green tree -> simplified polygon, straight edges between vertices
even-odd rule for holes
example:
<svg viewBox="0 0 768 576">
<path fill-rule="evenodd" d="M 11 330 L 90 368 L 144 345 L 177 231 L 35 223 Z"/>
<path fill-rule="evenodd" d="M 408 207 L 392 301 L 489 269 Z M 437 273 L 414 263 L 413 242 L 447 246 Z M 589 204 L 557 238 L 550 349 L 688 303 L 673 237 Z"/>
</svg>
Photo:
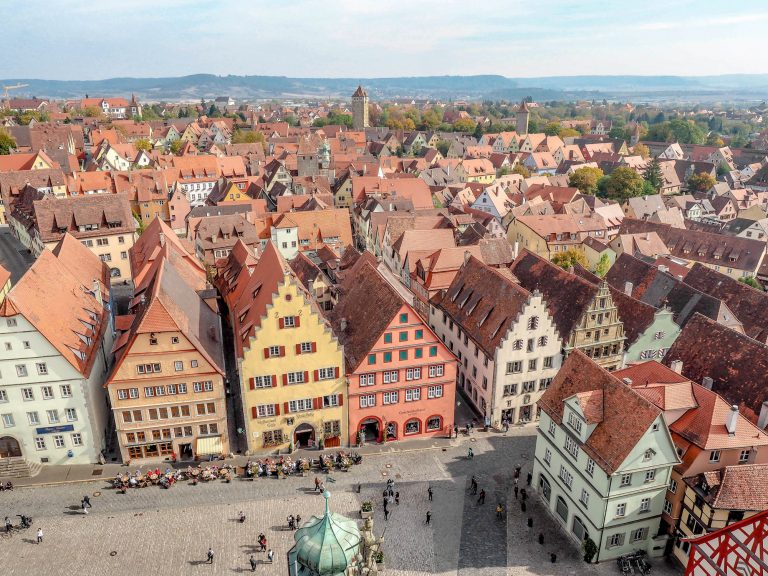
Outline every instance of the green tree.
<svg viewBox="0 0 768 576">
<path fill-rule="evenodd" d="M 583 543 L 583 558 L 585 562 L 590 563 L 597 553 L 598 549 L 596 544 L 591 538 L 587 537 Z"/>
<path fill-rule="evenodd" d="M 667 142 L 673 140 L 673 135 L 668 123 L 662 123 L 658 124 L 652 124 L 649 128 L 646 137 L 648 141 L 663 142 Z"/>
<path fill-rule="evenodd" d="M 437 149 L 443 157 L 447 157 L 448 152 L 450 148 L 450 144 L 447 140 L 441 139 L 437 141 L 436 147 Z"/>
<path fill-rule="evenodd" d="M 644 160 L 650 157 L 650 149 L 646 145 L 641 143 L 637 143 L 633 148 L 633 154 L 641 156 Z"/>
<path fill-rule="evenodd" d="M 594 274 L 600 277 L 604 277 L 610 268 L 610 260 L 607 254 L 603 254 L 597 264 L 594 270 Z"/>
<path fill-rule="evenodd" d="M 133 143 L 137 150 L 150 151 L 152 147 L 151 143 L 148 139 L 142 138 L 137 140 Z"/>
<path fill-rule="evenodd" d="M 235 130 L 232 136 L 232 144 L 241 143 L 255 143 L 257 142 L 264 143 L 265 139 L 263 134 L 261 132 L 250 130 Z"/>
<path fill-rule="evenodd" d="M 473 135 L 473 136 L 479 140 L 483 135 L 483 126 L 479 123 L 477 123 L 474 130 Z"/>
<path fill-rule="evenodd" d="M 688 178 L 687 183 L 688 186 L 691 191 L 704 192 L 712 188 L 716 182 L 715 178 L 709 174 L 704 172 L 701 172 L 697 174 L 693 174 Z"/>
<path fill-rule="evenodd" d="M 707 137 L 706 141 L 706 145 L 711 146 L 715 146 L 720 147 L 724 146 L 724 142 L 718 133 L 712 131 Z"/>
<path fill-rule="evenodd" d="M 512 168 L 511 173 L 520 175 L 524 178 L 529 178 L 531 175 L 530 171 L 522 164 L 517 164 Z"/>
<path fill-rule="evenodd" d="M 745 284 L 754 288 L 762 291 L 763 289 L 762 285 L 753 277 L 745 277 L 739 278 L 739 281 Z"/>
<path fill-rule="evenodd" d="M 601 169 L 593 167 L 584 167 L 576 170 L 569 176 L 569 186 L 578 188 L 580 192 L 584 194 L 595 195 L 597 192 L 597 186 L 599 181 L 605 175 Z"/>
<path fill-rule="evenodd" d="M 648 182 L 656 193 L 660 192 L 664 182 L 659 160 L 655 157 L 646 167 L 643 174 L 643 179 Z"/>
<path fill-rule="evenodd" d="M 586 268 L 588 265 L 586 258 L 583 253 L 575 249 L 569 249 L 569 250 L 554 255 L 551 260 L 552 263 L 561 267 L 562 268 L 567 269 L 573 266 L 577 263 Z"/>
<path fill-rule="evenodd" d="M 557 136 L 562 129 L 562 125 L 559 122 L 555 121 L 551 121 L 544 126 L 543 131 L 547 136 Z"/>
<path fill-rule="evenodd" d="M 185 142 L 179 139 L 180 140 L 175 140 L 171 142 L 170 146 L 170 150 L 172 154 L 177 155 L 181 150 Z"/>
<path fill-rule="evenodd" d="M 674 138 L 678 143 L 695 144 L 704 144 L 706 137 L 705 132 L 697 125 L 692 121 L 676 118 L 669 122 L 669 127 Z"/>
<path fill-rule="evenodd" d="M 6 130 L 0 129 L 0 155 L 6 155 L 10 154 L 11 149 L 16 148 L 16 141 Z"/>
<path fill-rule="evenodd" d="M 619 201 L 623 201 L 629 198 L 640 196 L 647 192 L 648 188 L 644 187 L 645 181 L 636 171 L 628 167 L 622 166 L 617 168 L 608 176 L 600 180 L 598 184 L 598 192 L 600 196 Z"/>
<path fill-rule="evenodd" d="M 217 118 L 222 116 L 222 115 L 218 108 L 212 103 L 208 109 L 208 113 L 207 116 L 211 118 Z"/>
<path fill-rule="evenodd" d="M 468 118 L 460 118 L 453 123 L 453 127 L 456 131 L 468 133 L 473 132 L 476 128 L 476 123 L 472 120 Z"/>
<path fill-rule="evenodd" d="M 562 139 L 569 137 L 579 137 L 583 134 L 577 130 L 573 128 L 561 128 L 557 135 Z"/>
</svg>

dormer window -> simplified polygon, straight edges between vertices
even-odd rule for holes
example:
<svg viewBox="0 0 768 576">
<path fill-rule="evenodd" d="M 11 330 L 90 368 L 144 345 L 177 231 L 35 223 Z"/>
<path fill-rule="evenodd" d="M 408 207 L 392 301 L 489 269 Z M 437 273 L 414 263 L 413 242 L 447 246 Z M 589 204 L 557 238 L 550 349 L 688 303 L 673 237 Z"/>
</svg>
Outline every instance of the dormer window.
<svg viewBox="0 0 768 576">
<path fill-rule="evenodd" d="M 653 449 L 649 449 L 647 450 L 646 450 L 643 456 L 643 461 L 650 461 L 656 453 Z"/>
<path fill-rule="evenodd" d="M 570 412 L 568 418 L 568 424 L 575 430 L 580 434 L 582 430 L 582 423 L 581 419 L 576 416 L 573 412 Z"/>
</svg>

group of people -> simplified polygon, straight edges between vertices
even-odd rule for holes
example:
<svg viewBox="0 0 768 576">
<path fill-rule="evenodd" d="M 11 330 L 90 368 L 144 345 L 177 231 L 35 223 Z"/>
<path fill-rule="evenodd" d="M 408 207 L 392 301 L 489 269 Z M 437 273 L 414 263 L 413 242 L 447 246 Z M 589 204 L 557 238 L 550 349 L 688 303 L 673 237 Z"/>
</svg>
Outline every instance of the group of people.
<svg viewBox="0 0 768 576">
<path fill-rule="evenodd" d="M 301 521 L 301 516 L 297 514 L 295 517 L 291 513 L 287 518 L 288 529 L 292 531 L 298 529 Z"/>
</svg>

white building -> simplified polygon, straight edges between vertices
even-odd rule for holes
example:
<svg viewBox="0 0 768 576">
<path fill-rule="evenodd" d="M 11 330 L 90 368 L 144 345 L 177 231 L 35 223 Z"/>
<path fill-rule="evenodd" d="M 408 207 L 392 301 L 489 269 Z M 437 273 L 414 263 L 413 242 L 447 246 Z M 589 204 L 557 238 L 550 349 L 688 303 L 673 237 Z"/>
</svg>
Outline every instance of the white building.
<svg viewBox="0 0 768 576">
<path fill-rule="evenodd" d="M 481 414 L 494 426 L 499 427 L 505 418 L 512 423 L 535 421 L 538 417 L 537 402 L 561 367 L 562 344 L 546 306 L 538 292 L 530 293 L 512 280 L 508 271 L 489 267 L 476 258 L 468 256 L 447 291 L 433 297 L 430 307 L 429 324 L 459 359 L 458 386 Z"/>
<path fill-rule="evenodd" d="M 70 235 L 66 235 L 53 252 L 45 250 L 18 283 L 7 295 L 0 309 L 0 458 L 21 457 L 30 462 L 54 464 L 79 464 L 96 463 L 104 447 L 108 416 L 107 399 L 103 387 L 111 356 L 113 329 L 109 304 L 109 270 L 97 256 Z"/>
<path fill-rule="evenodd" d="M 533 485 L 548 508 L 570 536 L 581 543 L 588 537 L 596 544 L 597 553 L 592 561 L 606 561 L 637 550 L 644 550 L 651 556 L 662 556 L 668 535 L 660 534 L 660 520 L 673 466 L 680 461 L 660 410 L 579 351 L 573 351 L 564 362 L 561 370 L 539 402 L 542 410 L 538 431 L 533 472 Z"/>
</svg>

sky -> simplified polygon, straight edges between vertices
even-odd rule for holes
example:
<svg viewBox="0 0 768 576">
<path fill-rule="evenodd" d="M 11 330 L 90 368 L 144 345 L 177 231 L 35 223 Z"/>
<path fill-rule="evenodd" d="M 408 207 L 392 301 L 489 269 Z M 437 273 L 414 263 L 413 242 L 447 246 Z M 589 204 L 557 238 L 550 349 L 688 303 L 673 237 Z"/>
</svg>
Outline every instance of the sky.
<svg viewBox="0 0 768 576">
<path fill-rule="evenodd" d="M 178 76 L 197 73 L 305 77 L 340 77 L 363 78 L 401 76 L 499 74 L 509 77 L 632 74 L 709 75 L 735 73 L 768 73 L 765 55 L 768 8 L 767 0 L 460 0 L 103 0 L 0 0 L 0 37 L 4 46 L 0 58 L 0 78 L 86 80 L 128 76 L 139 77 Z"/>
</svg>

